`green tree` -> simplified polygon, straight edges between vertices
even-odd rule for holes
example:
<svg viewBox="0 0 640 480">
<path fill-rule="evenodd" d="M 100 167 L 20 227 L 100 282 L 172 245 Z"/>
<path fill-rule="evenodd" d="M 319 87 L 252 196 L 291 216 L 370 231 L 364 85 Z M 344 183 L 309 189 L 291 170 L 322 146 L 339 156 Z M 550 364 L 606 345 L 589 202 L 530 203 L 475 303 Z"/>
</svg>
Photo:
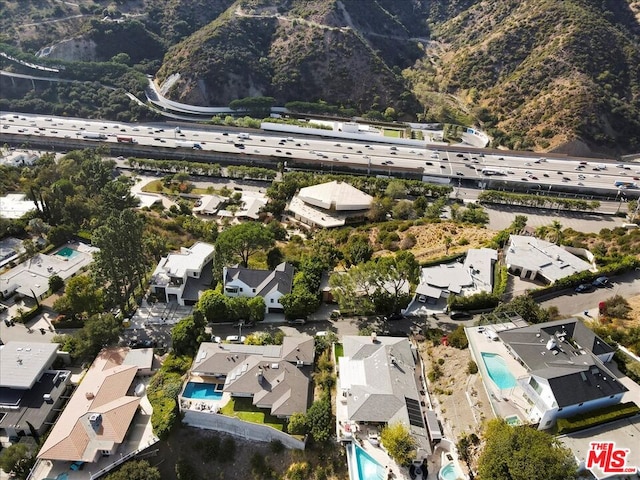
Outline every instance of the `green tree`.
<svg viewBox="0 0 640 480">
<path fill-rule="evenodd" d="M 173 328 L 171 332 L 173 350 L 176 355 L 184 355 L 195 356 L 201 342 L 206 341 L 206 335 L 205 331 L 206 323 L 203 315 L 196 311 L 193 315 L 188 316 L 179 321 Z"/>
<path fill-rule="evenodd" d="M 132 210 L 126 209 L 120 212 L 111 214 L 103 225 L 95 230 L 91 242 L 100 249 L 94 255 L 93 270 L 99 283 L 107 285 L 107 291 L 124 312 L 130 295 L 135 287 L 143 288 L 147 265 L 147 261 L 143 245 L 143 239 L 144 219 Z"/>
<path fill-rule="evenodd" d="M 491 420 L 487 425 L 483 435 L 485 444 L 478 461 L 478 472 L 480 477 L 495 480 L 529 480 L 535 478 L 550 480 L 565 480 L 577 478 L 577 467 L 572 452 L 552 436 L 544 432 L 525 426 L 511 427 L 502 420 Z"/>
<path fill-rule="evenodd" d="M 146 460 L 137 461 L 133 460 L 125 463 L 116 471 L 107 475 L 103 480 L 161 480 L 161 476 L 159 470 L 155 467 L 151 466 Z"/>
<path fill-rule="evenodd" d="M 509 302 L 500 304 L 495 308 L 494 313 L 517 313 L 526 321 L 533 324 L 546 322 L 549 318 L 549 313 L 543 308 L 529 295 L 521 295 L 514 298 Z"/>
<path fill-rule="evenodd" d="M 280 248 L 276 246 L 270 249 L 267 253 L 267 269 L 274 270 L 278 265 L 284 261 L 284 256 Z"/>
<path fill-rule="evenodd" d="M 320 302 L 317 294 L 312 293 L 305 289 L 301 288 L 294 288 L 292 293 L 283 295 L 280 299 L 280 302 L 284 309 L 285 316 L 288 318 L 295 318 L 306 317 L 314 312 L 318 309 Z"/>
<path fill-rule="evenodd" d="M 218 290 L 206 290 L 201 296 L 197 304 L 196 309 L 204 315 L 207 321 L 213 323 L 225 321 L 229 317 L 228 298 Z"/>
<path fill-rule="evenodd" d="M 562 231 L 563 227 L 562 225 L 559 221 L 555 220 L 551 223 L 551 224 L 549 228 L 553 237 L 555 243 L 558 245 L 561 243 L 563 236 Z"/>
<path fill-rule="evenodd" d="M 405 465 L 411 462 L 415 456 L 416 443 L 410 433 L 409 429 L 401 422 L 390 424 L 383 428 L 380 436 L 381 442 L 384 447 L 397 464 L 401 465 Z"/>
<path fill-rule="evenodd" d="M 400 180 L 391 180 L 387 186 L 385 191 L 385 195 L 393 199 L 397 199 L 402 197 L 406 195 L 407 191 L 406 186 L 404 181 Z"/>
<path fill-rule="evenodd" d="M 453 242 L 453 240 L 451 236 L 448 235 L 444 237 L 443 241 L 445 248 L 445 255 L 447 255 L 449 254 L 449 250 Z"/>
<path fill-rule="evenodd" d="M 0 467 L 4 472 L 9 474 L 14 478 L 21 480 L 26 479 L 31 469 L 35 462 L 35 452 L 26 444 L 22 443 L 18 443 L 10 446 L 2 451 L 0 455 Z"/>
<path fill-rule="evenodd" d="M 219 234 L 216 243 L 216 255 L 226 261 L 233 261 L 234 258 L 239 258 L 241 265 L 246 268 L 248 265 L 249 257 L 254 253 L 261 250 L 266 250 L 275 244 L 272 232 L 261 223 L 253 222 L 246 222 L 228 228 Z"/>
<path fill-rule="evenodd" d="M 64 281 L 60 276 L 56 275 L 52 275 L 49 279 L 48 283 L 49 285 L 49 291 L 53 293 L 54 293 L 60 290 L 64 285 Z"/>
<path fill-rule="evenodd" d="M 365 235 L 352 235 L 348 241 L 345 250 L 345 258 L 350 265 L 357 265 L 369 261 L 373 254 L 373 249 L 369 240 Z"/>
<path fill-rule="evenodd" d="M 306 415 L 303 413 L 297 412 L 299 413 L 295 413 L 289 418 L 287 428 L 288 433 L 294 435 L 305 435 L 309 430 Z"/>
<path fill-rule="evenodd" d="M 266 309 L 266 305 L 263 297 L 259 296 L 255 296 L 257 297 L 250 298 L 247 303 L 248 309 L 249 310 L 248 319 L 256 322 L 264 320 Z"/>
<path fill-rule="evenodd" d="M 324 443 L 330 439 L 332 430 L 332 422 L 331 403 L 328 395 L 324 395 L 321 399 L 314 401 L 307 411 L 306 415 L 307 423 L 310 433 L 315 441 L 319 443 Z"/>
<path fill-rule="evenodd" d="M 79 275 L 68 280 L 65 289 L 64 295 L 55 302 L 53 306 L 54 310 L 63 313 L 73 315 L 79 315 L 85 313 L 90 316 L 103 311 L 104 297 L 104 293 L 103 289 L 98 287 L 92 277 L 88 275 Z"/>
<path fill-rule="evenodd" d="M 619 295 L 616 295 L 605 300 L 606 312 L 607 315 L 614 318 L 627 319 L 632 309 L 628 301 L 623 297 Z"/>
</svg>

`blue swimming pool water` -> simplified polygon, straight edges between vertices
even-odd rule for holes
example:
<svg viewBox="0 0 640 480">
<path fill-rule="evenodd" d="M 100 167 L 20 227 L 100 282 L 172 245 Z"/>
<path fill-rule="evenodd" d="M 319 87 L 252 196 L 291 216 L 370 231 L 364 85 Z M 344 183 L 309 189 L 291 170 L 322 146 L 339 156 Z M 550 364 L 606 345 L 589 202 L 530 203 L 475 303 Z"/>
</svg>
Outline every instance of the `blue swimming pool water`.
<svg viewBox="0 0 640 480">
<path fill-rule="evenodd" d="M 222 397 L 222 392 L 216 390 L 216 385 L 214 384 L 199 383 L 193 382 L 188 382 L 182 395 L 183 397 L 188 398 L 204 400 L 220 400 Z"/>
<path fill-rule="evenodd" d="M 458 469 L 454 463 L 449 463 L 441 468 L 438 475 L 440 480 L 457 480 L 465 477 L 461 474 Z"/>
<path fill-rule="evenodd" d="M 361 447 L 354 443 L 351 448 L 353 449 L 352 452 L 355 458 L 355 468 L 350 472 L 357 476 L 356 477 L 349 480 L 385 480 L 385 468 L 376 461 L 365 451 Z"/>
<path fill-rule="evenodd" d="M 500 355 L 482 352 L 482 357 L 489 376 L 501 390 L 511 388 L 516 386 L 516 380 L 509 370 L 504 360 Z"/>
<path fill-rule="evenodd" d="M 64 247 L 55 254 L 57 255 L 66 258 L 72 258 L 78 255 L 80 253 L 75 250 L 71 248 L 67 247 Z"/>
</svg>

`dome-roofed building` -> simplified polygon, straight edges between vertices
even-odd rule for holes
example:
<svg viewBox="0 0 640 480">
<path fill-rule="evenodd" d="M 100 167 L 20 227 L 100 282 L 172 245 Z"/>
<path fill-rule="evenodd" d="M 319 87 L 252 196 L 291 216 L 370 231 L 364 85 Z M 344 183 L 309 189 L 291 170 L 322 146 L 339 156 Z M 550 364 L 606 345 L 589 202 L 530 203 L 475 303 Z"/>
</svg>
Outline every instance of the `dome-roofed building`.
<svg viewBox="0 0 640 480">
<path fill-rule="evenodd" d="M 302 188 L 289 204 L 289 210 L 297 220 L 309 225 L 328 228 L 342 226 L 346 224 L 361 221 L 370 207 L 373 197 L 347 183 L 338 181 L 334 181 Z"/>
</svg>

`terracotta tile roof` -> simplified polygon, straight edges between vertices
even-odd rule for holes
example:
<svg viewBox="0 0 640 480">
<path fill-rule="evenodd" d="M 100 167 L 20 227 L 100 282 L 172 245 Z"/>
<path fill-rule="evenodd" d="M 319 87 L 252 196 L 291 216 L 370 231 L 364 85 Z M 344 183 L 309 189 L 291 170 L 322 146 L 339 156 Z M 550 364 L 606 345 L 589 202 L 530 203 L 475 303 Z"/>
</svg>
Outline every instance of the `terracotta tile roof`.
<svg viewBox="0 0 640 480">
<path fill-rule="evenodd" d="M 103 350 L 89 369 L 53 428 L 38 455 L 41 459 L 94 462 L 99 450 L 110 450 L 114 445 L 122 442 L 140 402 L 140 398 L 126 395 L 136 375 L 137 366 L 122 365 L 127 349 Z M 102 423 L 97 427 L 92 425 L 89 420 L 92 414 L 101 414 Z"/>
</svg>

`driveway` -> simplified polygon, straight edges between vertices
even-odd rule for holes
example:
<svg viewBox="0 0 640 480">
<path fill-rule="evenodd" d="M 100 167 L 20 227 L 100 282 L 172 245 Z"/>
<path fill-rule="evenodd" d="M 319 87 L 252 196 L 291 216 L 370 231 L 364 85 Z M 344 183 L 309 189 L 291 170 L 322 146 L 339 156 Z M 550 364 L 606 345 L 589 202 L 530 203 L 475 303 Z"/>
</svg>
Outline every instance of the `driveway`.
<svg viewBox="0 0 640 480">
<path fill-rule="evenodd" d="M 608 288 L 601 288 L 589 293 L 576 293 L 571 289 L 550 299 L 540 302 L 540 305 L 545 308 L 552 306 L 556 306 L 562 315 L 583 315 L 584 311 L 589 311 L 590 315 L 596 317 L 598 309 L 598 303 L 616 295 L 620 295 L 625 298 L 629 298 L 640 294 L 640 271 L 635 270 L 616 277 L 611 278 L 612 285 Z"/>
</svg>

